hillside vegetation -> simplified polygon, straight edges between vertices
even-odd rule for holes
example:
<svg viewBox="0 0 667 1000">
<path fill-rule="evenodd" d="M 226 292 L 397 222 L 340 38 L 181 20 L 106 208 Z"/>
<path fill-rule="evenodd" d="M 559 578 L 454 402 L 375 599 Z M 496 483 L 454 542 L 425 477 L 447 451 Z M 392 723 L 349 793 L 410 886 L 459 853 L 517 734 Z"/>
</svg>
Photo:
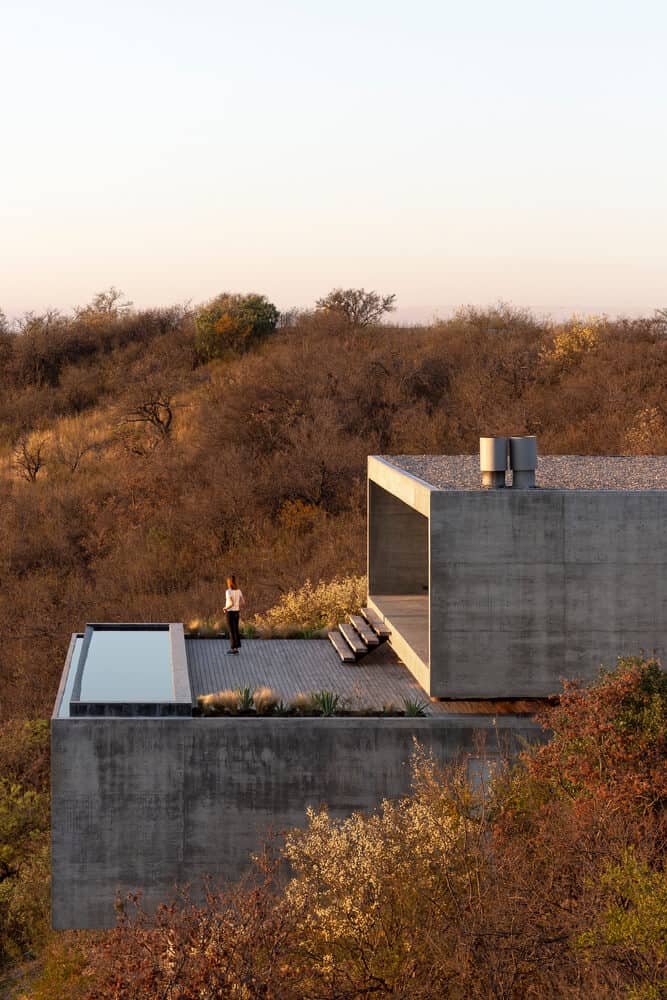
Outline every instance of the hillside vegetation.
<svg viewBox="0 0 667 1000">
<path fill-rule="evenodd" d="M 112 288 L 72 315 L 29 315 L 13 327 L 0 318 L 0 616 L 0 716 L 36 718 L 50 712 L 70 632 L 94 620 L 181 620 L 214 618 L 221 610 L 224 576 L 232 570 L 240 577 L 251 613 L 262 613 L 304 583 L 357 575 L 365 569 L 365 466 L 368 453 L 475 452 L 480 433 L 537 433 L 543 453 L 665 453 L 667 449 L 667 323 L 663 315 L 634 320 L 578 319 L 556 326 L 514 308 L 464 309 L 448 320 L 414 328 L 376 322 L 393 300 L 378 298 L 380 313 L 337 309 L 335 296 L 320 301 L 314 311 L 280 317 L 262 296 L 221 296 L 199 311 L 181 307 L 136 311 Z"/>
<path fill-rule="evenodd" d="M 526 1000 L 530 998 L 661 1000 L 667 991 L 667 876 L 664 853 L 667 792 L 667 676 L 656 661 L 628 657 L 585 689 L 567 683 L 559 706 L 547 709 L 542 722 L 553 732 L 549 743 L 528 749 L 514 766 L 493 770 L 483 795 L 478 782 L 468 782 L 464 766 L 441 769 L 418 747 L 413 757 L 413 791 L 400 802 L 384 802 L 375 813 L 336 820 L 324 809 L 309 812 L 305 829 L 291 831 L 258 860 L 252 882 L 221 888 L 212 884 L 205 903 L 191 901 L 187 891 L 160 907 L 155 918 L 142 910 L 140 897 L 125 900 L 118 929 L 104 934 L 51 934 L 43 956 L 41 972 L 21 1000 L 152 1000 L 157 996 L 193 1000 L 205 997 L 265 998 L 269 1000 L 359 1000 L 373 996 L 421 1000 Z"/>
</svg>

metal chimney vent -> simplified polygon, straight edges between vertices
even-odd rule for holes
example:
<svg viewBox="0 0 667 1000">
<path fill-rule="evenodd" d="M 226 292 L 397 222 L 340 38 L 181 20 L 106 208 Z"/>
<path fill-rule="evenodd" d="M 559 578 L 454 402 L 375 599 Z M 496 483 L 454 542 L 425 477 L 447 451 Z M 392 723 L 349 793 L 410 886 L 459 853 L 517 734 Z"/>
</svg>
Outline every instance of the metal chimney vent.
<svg viewBox="0 0 667 1000">
<path fill-rule="evenodd" d="M 537 465 L 537 440 L 535 436 L 524 436 L 520 437 L 510 437 L 509 444 L 510 467 L 513 471 L 513 488 L 526 489 L 535 487 L 535 476 Z"/>
<path fill-rule="evenodd" d="M 507 437 L 481 437 L 480 442 L 480 469 L 482 477 L 482 488 L 505 488 L 505 477 L 507 465 Z"/>
</svg>

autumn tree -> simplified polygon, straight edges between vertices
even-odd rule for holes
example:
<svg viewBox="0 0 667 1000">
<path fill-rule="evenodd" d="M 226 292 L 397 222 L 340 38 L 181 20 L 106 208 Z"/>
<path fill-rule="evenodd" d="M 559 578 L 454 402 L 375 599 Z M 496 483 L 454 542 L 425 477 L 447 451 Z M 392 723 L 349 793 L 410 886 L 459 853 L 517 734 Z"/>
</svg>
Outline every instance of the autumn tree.
<svg viewBox="0 0 667 1000">
<path fill-rule="evenodd" d="M 127 314 L 132 309 L 133 303 L 126 298 L 123 292 L 112 285 L 108 288 L 96 294 L 88 305 L 75 309 L 76 318 L 89 320 L 98 318 L 111 319 Z"/>
<path fill-rule="evenodd" d="M 57 385 L 59 375 L 63 360 L 63 348 L 67 339 L 67 320 L 58 310 L 50 309 L 43 314 L 27 313 L 18 322 L 17 338 L 14 343 L 14 355 L 12 362 L 15 375 L 20 382 L 38 387 Z"/>
<path fill-rule="evenodd" d="M 223 890 L 208 886 L 203 902 L 194 902 L 186 889 L 151 914 L 143 908 L 140 895 L 133 895 L 119 902 L 119 924 L 116 930 L 93 951 L 87 974 L 87 1000 L 151 1000 L 158 996 L 195 1000 L 205 997 L 263 997 L 267 1000 L 290 1000 L 301 995 L 298 974 L 284 960 L 294 930 L 288 907 L 281 902 L 274 880 L 275 867 L 260 861 L 255 872 L 255 883 L 250 888 L 246 882 Z"/>
<path fill-rule="evenodd" d="M 613 670 L 602 670 L 594 682 L 586 686 L 576 681 L 566 681 L 557 707 L 544 714 L 543 721 L 553 734 L 547 744 L 524 758 L 518 772 L 520 779 L 539 787 L 541 798 L 552 803 L 576 800 L 581 803 L 592 800 L 599 804 L 604 798 L 613 801 L 613 809 L 642 814 L 650 812 L 660 816 L 667 805 L 667 675 L 657 659 L 625 656 Z M 520 810 L 513 807 L 508 812 L 515 819 L 520 816 Z"/>
<path fill-rule="evenodd" d="M 336 288 L 325 297 L 316 301 L 316 310 L 342 317 L 352 327 L 361 328 L 377 324 L 385 314 L 394 310 L 395 294 L 383 296 L 373 291 L 368 292 L 363 289 L 348 289 Z"/>
<path fill-rule="evenodd" d="M 279 319 L 279 311 L 265 296 L 256 294 L 241 295 L 237 294 L 223 293 L 198 310 L 195 315 L 196 349 L 201 360 L 207 361 L 245 352 L 255 344 L 275 330 Z"/>
<path fill-rule="evenodd" d="M 552 343 L 542 351 L 540 359 L 543 363 L 550 364 L 557 371 L 561 372 L 572 368 L 585 356 L 596 351 L 600 342 L 600 331 L 605 321 L 599 317 L 592 316 L 583 321 L 576 318 L 555 332 Z"/>
</svg>

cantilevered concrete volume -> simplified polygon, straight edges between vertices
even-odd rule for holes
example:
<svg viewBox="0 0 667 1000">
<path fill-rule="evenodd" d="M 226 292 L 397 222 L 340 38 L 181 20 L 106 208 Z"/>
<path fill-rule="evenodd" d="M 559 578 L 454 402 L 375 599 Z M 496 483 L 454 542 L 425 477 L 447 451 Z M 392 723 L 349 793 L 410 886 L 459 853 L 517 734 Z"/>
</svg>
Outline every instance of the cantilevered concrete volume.
<svg viewBox="0 0 667 1000">
<path fill-rule="evenodd" d="M 538 459 L 534 489 L 485 488 L 477 456 L 377 456 L 368 459 L 368 557 L 369 603 L 392 627 L 392 645 L 430 696 L 449 698 L 539 697 L 556 692 L 563 676 L 593 677 L 601 661 L 613 665 L 617 656 L 642 650 L 665 655 L 667 541 L 667 457 L 548 456 Z"/>
</svg>

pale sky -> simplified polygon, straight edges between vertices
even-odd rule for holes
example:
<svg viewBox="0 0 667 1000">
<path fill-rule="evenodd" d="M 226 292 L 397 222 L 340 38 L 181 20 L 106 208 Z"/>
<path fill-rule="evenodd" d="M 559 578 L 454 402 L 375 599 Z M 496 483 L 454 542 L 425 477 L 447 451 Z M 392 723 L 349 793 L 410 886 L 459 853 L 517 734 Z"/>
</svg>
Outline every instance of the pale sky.
<svg viewBox="0 0 667 1000">
<path fill-rule="evenodd" d="M 113 283 L 139 306 L 202 301 L 224 290 L 265 292 L 281 309 L 310 306 L 335 285 L 396 293 L 402 322 L 448 315 L 460 304 L 488 305 L 500 299 L 559 317 L 574 311 L 636 314 L 667 305 L 667 0 L 192 0 L 0 0 L 0 305 L 9 316 L 50 306 L 69 310 Z"/>
</svg>

